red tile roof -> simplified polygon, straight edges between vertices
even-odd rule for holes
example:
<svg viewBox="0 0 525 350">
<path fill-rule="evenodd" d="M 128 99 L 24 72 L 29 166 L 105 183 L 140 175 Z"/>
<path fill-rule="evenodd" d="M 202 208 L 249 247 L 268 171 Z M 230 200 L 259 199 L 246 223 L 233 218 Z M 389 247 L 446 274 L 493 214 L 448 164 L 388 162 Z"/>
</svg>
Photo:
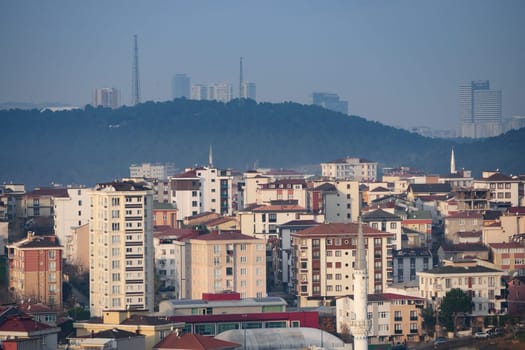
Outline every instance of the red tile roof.
<svg viewBox="0 0 525 350">
<path fill-rule="evenodd" d="M 0 332 L 27 332 L 27 333 L 45 330 L 52 329 L 53 327 L 47 325 L 33 320 L 32 316 L 24 315 L 19 315 L 10 317 L 0 325 Z"/>
<path fill-rule="evenodd" d="M 461 211 L 456 213 L 448 215 L 446 218 L 447 219 L 483 219 L 483 215 L 477 212 L 467 211 Z"/>
<path fill-rule="evenodd" d="M 172 333 L 152 347 L 155 349 L 174 349 L 197 350 L 210 350 L 233 349 L 240 346 L 242 344 L 234 343 L 196 334 L 185 334 L 181 336 Z"/>
<path fill-rule="evenodd" d="M 525 207 L 512 207 L 508 209 L 508 213 L 516 215 L 525 215 Z"/>
<path fill-rule="evenodd" d="M 34 190 L 25 194 L 26 198 L 30 198 L 47 196 L 54 197 L 69 197 L 68 193 L 66 188 L 38 188 Z"/>
<path fill-rule="evenodd" d="M 521 243 L 515 242 L 506 242 L 502 243 L 489 243 L 489 246 L 494 249 L 508 249 L 512 248 L 525 249 L 525 248 Z"/>
<path fill-rule="evenodd" d="M 173 178 L 177 179 L 184 178 L 197 178 L 196 172 L 195 168 L 194 170 L 187 171 L 183 173 L 178 174 L 172 177 Z"/>
</svg>

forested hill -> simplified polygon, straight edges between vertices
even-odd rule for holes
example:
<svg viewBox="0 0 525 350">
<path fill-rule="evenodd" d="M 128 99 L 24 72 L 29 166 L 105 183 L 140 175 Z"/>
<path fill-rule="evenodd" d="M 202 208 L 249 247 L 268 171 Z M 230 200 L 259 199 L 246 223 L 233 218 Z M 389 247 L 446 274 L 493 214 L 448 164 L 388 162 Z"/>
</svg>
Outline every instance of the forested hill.
<svg viewBox="0 0 525 350">
<path fill-rule="evenodd" d="M 434 173 L 447 173 L 449 169 L 450 151 L 454 146 L 457 168 L 473 169 L 475 177 L 484 169 L 500 169 L 509 175 L 525 172 L 525 129 L 508 133 L 499 137 L 469 143 L 442 139 L 432 139 L 353 116 L 347 116 L 318 107 L 301 105 L 294 103 L 258 103 L 248 100 L 235 100 L 227 104 L 209 101 L 176 100 L 162 103 L 149 102 L 133 107 L 124 107 L 116 110 L 87 107 L 83 110 L 61 112 L 12 110 L 0 112 L 1 147 L 0 182 L 21 182 L 33 186 L 54 183 L 91 185 L 97 182 L 128 176 L 130 163 L 173 161 L 178 168 L 207 164 L 209 146 L 213 146 L 214 164 L 221 168 L 250 169 L 256 164 L 260 167 L 289 168 L 312 166 L 320 170 L 319 163 L 347 156 L 361 157 L 379 162 L 381 166 L 410 166 Z"/>
</svg>

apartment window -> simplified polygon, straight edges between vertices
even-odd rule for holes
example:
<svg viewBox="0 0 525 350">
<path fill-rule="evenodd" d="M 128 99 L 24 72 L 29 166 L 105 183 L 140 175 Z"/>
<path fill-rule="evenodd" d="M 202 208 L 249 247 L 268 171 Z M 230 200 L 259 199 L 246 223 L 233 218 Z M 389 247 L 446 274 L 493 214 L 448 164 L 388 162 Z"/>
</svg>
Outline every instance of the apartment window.
<svg viewBox="0 0 525 350">
<path fill-rule="evenodd" d="M 327 250 L 326 252 L 326 256 L 332 256 L 332 251 L 331 250 Z"/>
<path fill-rule="evenodd" d="M 216 256 L 214 256 L 214 266 L 216 266 L 220 265 L 220 257 Z"/>
<path fill-rule="evenodd" d="M 198 205 L 198 201 L 192 201 L 192 207 L 197 207 Z"/>
<path fill-rule="evenodd" d="M 379 312 L 379 318 L 386 319 L 388 317 L 388 313 L 383 311 L 381 312 Z"/>
<path fill-rule="evenodd" d="M 509 183 L 505 183 L 505 189 L 510 189 L 511 188 L 511 184 Z"/>
<path fill-rule="evenodd" d="M 377 229 L 378 229 L 378 224 L 376 223 L 372 223 L 372 228 Z"/>
<path fill-rule="evenodd" d="M 120 294 L 120 287 L 119 285 L 115 285 L 113 286 L 112 287 L 112 293 L 115 294 Z"/>
<path fill-rule="evenodd" d="M 113 210 L 111 211 L 112 215 L 113 220 L 114 219 L 119 218 L 119 210 Z M 79 213 L 80 215 L 80 212 Z"/>
<path fill-rule="evenodd" d="M 336 250 L 335 252 L 335 256 L 338 257 L 342 256 L 341 255 L 341 251 L 340 250 Z"/>
<path fill-rule="evenodd" d="M 417 323 L 410 323 L 410 331 L 413 332 L 417 332 Z"/>
<path fill-rule="evenodd" d="M 241 264 L 242 263 L 246 263 L 247 261 L 247 257 L 245 256 L 241 256 L 240 259 Z"/>
<path fill-rule="evenodd" d="M 113 269 L 117 269 L 120 268 L 120 261 L 118 260 L 113 260 L 112 263 L 112 267 Z"/>
<path fill-rule="evenodd" d="M 116 282 L 120 281 L 120 273 L 113 273 L 112 276 L 112 281 Z"/>
<path fill-rule="evenodd" d="M 335 279 L 337 280 L 341 280 L 342 278 L 342 274 L 338 273 L 336 274 L 335 275 Z"/>
<path fill-rule="evenodd" d="M 214 254 L 219 254 L 220 252 L 220 245 L 214 245 L 213 247 L 214 251 Z"/>
<path fill-rule="evenodd" d="M 50 292 L 54 293 L 56 290 L 56 284 L 54 283 L 50 284 L 49 283 L 48 289 L 49 287 L 49 292 Z"/>
<path fill-rule="evenodd" d="M 262 215 L 261 213 L 261 218 L 262 222 L 266 222 L 266 215 L 264 212 Z"/>
<path fill-rule="evenodd" d="M 246 275 L 247 273 L 247 269 L 245 268 L 241 268 L 240 271 L 241 276 L 242 275 Z"/>
<path fill-rule="evenodd" d="M 336 292 L 338 292 L 342 291 L 342 286 L 340 285 L 336 285 L 335 288 Z"/>
<path fill-rule="evenodd" d="M 271 222 L 275 223 L 277 220 L 277 214 L 273 213 L 270 213 L 269 216 L 269 222 Z"/>
<path fill-rule="evenodd" d="M 257 269 L 256 267 L 256 275 L 260 276 L 263 275 L 263 269 L 258 267 Z"/>
<path fill-rule="evenodd" d="M 56 273 L 53 272 L 48 274 L 48 278 L 49 282 L 56 282 Z"/>
<path fill-rule="evenodd" d="M 116 231 L 120 230 L 120 224 L 118 223 L 112 223 L 112 231 Z"/>
<path fill-rule="evenodd" d="M 120 236 L 118 235 L 112 235 L 112 243 L 120 243 Z"/>
<path fill-rule="evenodd" d="M 48 258 L 51 259 L 55 259 L 55 250 L 49 250 L 48 253 Z"/>
<path fill-rule="evenodd" d="M 226 270 L 226 275 L 228 276 L 232 276 L 233 274 L 233 268 L 231 267 L 227 267 Z"/>
<path fill-rule="evenodd" d="M 247 249 L 247 244 L 245 243 L 241 243 L 240 246 L 240 250 L 242 251 L 246 251 Z"/>
<path fill-rule="evenodd" d="M 120 248 L 112 248 L 112 256 L 120 256 Z"/>
<path fill-rule="evenodd" d="M 120 198 L 112 198 L 112 204 L 113 206 L 117 206 L 120 205 Z"/>
<path fill-rule="evenodd" d="M 327 280 L 332 280 L 333 276 L 332 274 L 327 274 L 326 277 Z"/>
<path fill-rule="evenodd" d="M 397 227 L 397 223 L 393 222 L 394 223 L 390 223 L 390 228 L 392 229 L 396 229 Z"/>
<path fill-rule="evenodd" d="M 394 314 L 394 320 L 396 321 L 400 321 L 402 320 L 402 316 L 401 311 L 395 311 Z"/>
<path fill-rule="evenodd" d="M 504 184 L 502 183 L 498 183 L 497 186 L 498 189 L 503 189 L 504 188 Z"/>
<path fill-rule="evenodd" d="M 51 271 L 55 271 L 56 269 L 56 262 L 54 261 L 49 261 L 48 266 L 48 270 Z"/>
<path fill-rule="evenodd" d="M 262 263 L 263 261 L 263 257 L 261 256 L 256 256 L 256 263 Z"/>
<path fill-rule="evenodd" d="M 446 280 L 445 278 L 445 286 L 447 289 L 451 288 L 451 281 L 448 277 Z"/>
</svg>

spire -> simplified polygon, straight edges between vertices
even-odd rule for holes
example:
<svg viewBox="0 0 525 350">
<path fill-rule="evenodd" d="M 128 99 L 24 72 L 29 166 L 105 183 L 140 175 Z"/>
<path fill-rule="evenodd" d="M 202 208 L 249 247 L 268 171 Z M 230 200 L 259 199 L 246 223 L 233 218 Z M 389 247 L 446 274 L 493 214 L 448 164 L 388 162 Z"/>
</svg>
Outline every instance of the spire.
<svg viewBox="0 0 525 350">
<path fill-rule="evenodd" d="M 355 270 L 366 270 L 366 258 L 365 247 L 363 231 L 362 225 L 361 218 L 359 218 L 358 227 L 358 232 L 356 258 Z"/>
<path fill-rule="evenodd" d="M 243 91 L 242 93 L 243 87 L 243 59 L 241 55 L 240 60 L 240 67 L 239 84 L 239 98 L 242 98 L 246 96 L 243 96 Z"/>
<path fill-rule="evenodd" d="M 212 146 L 210 143 L 209 154 L 209 167 L 213 167 L 213 155 Z"/>
<path fill-rule="evenodd" d="M 451 152 L 450 167 L 450 172 L 451 174 L 455 174 L 457 173 L 455 163 L 455 156 L 453 147 Z"/>
</svg>

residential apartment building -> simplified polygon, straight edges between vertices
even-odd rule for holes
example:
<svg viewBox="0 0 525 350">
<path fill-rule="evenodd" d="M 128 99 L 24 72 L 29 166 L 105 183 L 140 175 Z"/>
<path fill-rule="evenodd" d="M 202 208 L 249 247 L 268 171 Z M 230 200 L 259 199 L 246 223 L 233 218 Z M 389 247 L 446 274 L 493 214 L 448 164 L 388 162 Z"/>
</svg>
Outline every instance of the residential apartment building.
<svg viewBox="0 0 525 350">
<path fill-rule="evenodd" d="M 444 222 L 445 226 L 444 228 L 445 238 L 450 241 L 455 243 L 459 243 L 458 232 L 466 232 L 479 231 L 483 226 L 483 216 L 479 212 L 469 211 L 462 211 L 456 213 L 450 214 L 444 218 Z"/>
<path fill-rule="evenodd" d="M 129 167 L 130 173 L 130 178 L 140 178 L 153 179 L 166 180 L 170 176 L 175 175 L 176 169 L 174 163 L 144 163 L 140 164 L 133 164 Z"/>
<path fill-rule="evenodd" d="M 170 203 L 165 203 L 154 201 L 153 204 L 153 226 L 168 226 L 172 228 L 177 228 L 178 224 L 177 223 L 177 210 L 174 204 Z"/>
<path fill-rule="evenodd" d="M 419 337 L 423 334 L 422 330 L 423 318 L 420 312 L 426 301 L 422 298 L 390 293 L 385 293 L 381 294 L 369 294 L 367 307 L 368 315 L 368 319 L 372 322 L 368 335 L 371 344 L 394 343 L 403 343 L 406 341 L 419 341 Z M 354 295 L 349 295 L 337 299 L 336 306 L 337 332 L 341 334 L 350 331 L 351 320 L 355 320 L 354 305 Z"/>
<path fill-rule="evenodd" d="M 489 189 L 491 193 L 491 197 L 490 201 L 491 205 L 505 205 L 511 207 L 518 207 L 523 205 L 524 191 L 524 182 L 517 177 L 511 177 L 503 174 L 497 171 L 486 171 L 482 172 L 482 178 L 474 180 L 473 185 L 475 189 Z"/>
<path fill-rule="evenodd" d="M 429 270 L 433 267 L 432 254 L 428 248 L 404 248 L 406 249 L 393 250 L 393 283 L 402 283 L 414 281 L 417 281 L 417 272 Z"/>
<path fill-rule="evenodd" d="M 259 204 L 269 204 L 273 201 L 296 201 L 298 205 L 304 208 L 306 207 L 306 201 L 307 185 L 305 180 L 301 179 L 281 179 L 265 184 L 259 185 L 256 192 L 257 193 L 256 202 Z"/>
<path fill-rule="evenodd" d="M 278 226 L 285 223 L 293 220 L 308 219 L 313 218 L 313 215 L 307 214 L 307 210 L 303 207 L 291 204 L 275 204 L 271 205 L 255 205 L 251 208 L 247 208 L 244 210 L 237 213 L 239 220 L 241 231 L 244 234 L 263 239 L 274 238 L 278 238 Z"/>
<path fill-rule="evenodd" d="M 356 220 L 359 216 L 360 198 L 359 185 L 359 181 L 343 180 L 325 181 L 313 182 L 311 187 L 307 193 L 307 209 L 311 212 L 324 214 L 326 222 L 335 222 L 348 223 Z"/>
<path fill-rule="evenodd" d="M 58 243 L 56 236 L 35 236 L 32 232 L 28 232 L 27 238 L 12 244 L 7 245 L 8 255 L 9 277 L 9 287 L 12 292 L 14 297 L 18 300 L 22 300 L 30 298 L 34 301 L 41 303 L 60 310 L 62 305 L 62 248 Z"/>
<path fill-rule="evenodd" d="M 263 173 L 255 170 L 251 170 L 244 173 L 243 176 L 242 192 L 243 202 L 239 209 L 244 209 L 244 207 L 257 203 L 257 191 L 259 187 L 272 181 L 272 177 L 263 175 Z"/>
<path fill-rule="evenodd" d="M 387 211 L 382 209 L 378 209 L 366 213 L 361 216 L 361 221 L 374 229 L 384 232 L 392 233 L 395 236 L 392 240 L 393 248 L 398 250 L 402 249 L 402 219 L 398 216 Z"/>
<path fill-rule="evenodd" d="M 68 197 L 67 189 L 63 188 L 35 188 L 33 191 L 25 193 L 23 196 L 21 205 L 23 209 L 23 214 L 24 218 L 29 219 L 37 217 L 54 217 L 54 198 Z"/>
<path fill-rule="evenodd" d="M 432 216 L 431 212 L 423 210 L 413 211 L 407 212 L 406 218 L 403 218 L 402 223 L 401 223 L 404 228 L 408 228 L 417 232 L 423 233 L 425 237 L 425 242 L 427 246 L 430 246 L 432 239 Z"/>
<path fill-rule="evenodd" d="M 331 223 L 318 225 L 292 234 L 293 245 L 294 249 L 293 264 L 295 268 L 291 277 L 296 281 L 298 301 L 300 307 L 317 306 L 341 296 L 352 294 L 355 282 L 353 278 L 356 250 L 358 228 L 359 224 L 355 223 Z M 393 281 L 392 260 L 392 244 L 393 234 L 377 230 L 363 224 L 366 253 L 366 260 L 369 273 L 368 290 L 379 294 Z"/>
<path fill-rule="evenodd" d="M 201 203 L 200 207 L 202 212 L 214 212 L 219 213 L 222 215 L 232 215 L 233 211 L 232 201 L 233 197 L 233 177 L 231 169 L 222 170 L 210 165 L 211 166 L 196 168 L 196 175 L 200 180 L 201 188 L 200 186 L 201 194 L 200 199 Z"/>
<path fill-rule="evenodd" d="M 193 216 L 201 213 L 201 185 L 199 177 L 197 177 L 195 168 L 169 178 L 169 181 L 171 202 L 177 207 L 179 220 L 181 220 L 187 217 Z"/>
<path fill-rule="evenodd" d="M 176 74 L 172 79 L 172 98 L 184 98 L 189 99 L 190 97 L 190 77 L 185 74 Z"/>
<path fill-rule="evenodd" d="M 90 224 L 90 310 L 92 315 L 101 316 L 104 310 L 148 310 L 153 311 L 154 278 L 153 257 L 153 228 L 152 217 L 153 195 L 151 189 L 136 182 L 117 182 L 97 184 L 90 194 L 91 215 Z"/>
<path fill-rule="evenodd" d="M 506 308 L 504 302 L 503 287 L 501 283 L 501 278 L 507 274 L 503 271 L 482 266 L 474 265 L 450 265 L 434 268 L 427 271 L 417 272 L 419 283 L 421 297 L 425 298 L 428 302 L 434 302 L 436 307 L 438 307 L 446 293 L 454 288 L 459 288 L 469 295 L 472 299 L 473 307 L 471 316 L 484 316 L 492 314 L 502 314 L 506 313 Z"/>
<path fill-rule="evenodd" d="M 226 103 L 230 101 L 233 97 L 233 89 L 231 84 L 223 83 L 212 83 L 208 84 L 193 84 L 191 87 L 191 99 L 196 100 L 214 100 Z"/>
<path fill-rule="evenodd" d="M 339 159 L 325 163 L 321 163 L 322 176 L 330 179 L 341 180 L 370 181 L 376 181 L 377 177 L 377 162 L 373 162 L 365 159 L 347 157 L 345 158 Z"/>
<path fill-rule="evenodd" d="M 72 263 L 77 262 L 77 250 L 74 232 L 78 228 L 89 223 L 90 214 L 89 193 L 90 189 L 84 187 L 68 188 L 66 190 L 67 196 L 54 197 L 54 232 L 64 249 L 63 256 L 67 262 Z"/>
<path fill-rule="evenodd" d="M 188 298 L 196 299 L 201 298 L 203 293 L 217 293 L 229 290 L 240 293 L 242 298 L 259 297 L 266 297 L 266 241 L 242 234 L 238 231 L 214 231 L 209 233 L 187 240 L 187 259 L 186 264 L 188 271 L 189 281 L 186 285 L 188 289 L 186 294 Z"/>
<path fill-rule="evenodd" d="M 510 277 L 515 273 L 519 276 L 525 276 L 525 247 L 524 243 L 512 242 L 502 243 L 489 243 L 488 245 L 490 252 L 491 260 L 497 268 L 506 272 Z"/>
<path fill-rule="evenodd" d="M 242 86 L 241 87 L 241 94 L 240 98 L 246 98 L 251 99 L 255 101 L 256 99 L 256 84 L 252 82 L 243 82 Z"/>
</svg>

